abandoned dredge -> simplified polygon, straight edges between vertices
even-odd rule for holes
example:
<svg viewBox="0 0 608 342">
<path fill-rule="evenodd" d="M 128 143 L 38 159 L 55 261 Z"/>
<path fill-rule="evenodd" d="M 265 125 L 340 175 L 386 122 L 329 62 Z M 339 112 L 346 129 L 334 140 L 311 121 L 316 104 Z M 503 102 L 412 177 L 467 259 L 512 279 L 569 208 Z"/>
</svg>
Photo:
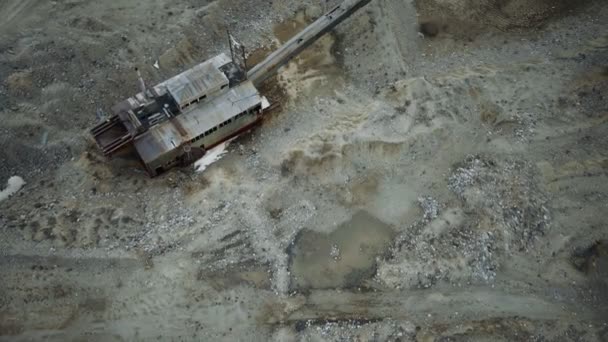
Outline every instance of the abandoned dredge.
<svg viewBox="0 0 608 342">
<path fill-rule="evenodd" d="M 140 75 L 141 92 L 112 107 L 112 117 L 93 128 L 91 132 L 99 147 L 106 156 L 112 156 L 130 145 L 134 147 L 150 176 L 155 176 L 174 166 L 188 164 L 203 156 L 207 150 L 247 131 L 261 121 L 264 113 L 270 106 L 269 101 L 259 93 L 257 86 L 299 53 L 371 0 L 346 0 L 340 5 L 335 7 L 288 41 L 251 70 L 247 70 L 244 48 L 230 36 L 231 59 L 225 54 L 221 54 L 151 88 L 147 88 Z"/>
</svg>

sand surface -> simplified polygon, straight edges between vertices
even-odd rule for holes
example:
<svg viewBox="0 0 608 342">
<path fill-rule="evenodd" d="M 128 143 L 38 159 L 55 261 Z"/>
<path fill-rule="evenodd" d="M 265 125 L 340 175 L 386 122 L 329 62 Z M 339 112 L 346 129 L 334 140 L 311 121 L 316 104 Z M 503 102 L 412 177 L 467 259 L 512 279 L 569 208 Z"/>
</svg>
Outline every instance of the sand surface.
<svg viewBox="0 0 608 342">
<path fill-rule="evenodd" d="M 232 341 L 608 341 L 608 81 L 608 8 L 605 1 L 527 0 L 376 0 L 298 57 L 263 86 L 264 95 L 281 105 L 255 130 L 231 143 L 225 156 L 200 173 L 190 166 L 150 180 L 131 155 L 108 161 L 100 155 L 87 132 L 112 104 L 137 92 L 136 66 L 150 83 L 159 82 L 227 49 L 226 28 L 248 46 L 251 64 L 259 60 L 337 1 L 253 0 L 52 1 L 8 0 L 0 1 L 0 181 L 2 188 L 17 174 L 26 184 L 0 203 L 0 341 L 142 341 L 159 340 Z"/>
</svg>

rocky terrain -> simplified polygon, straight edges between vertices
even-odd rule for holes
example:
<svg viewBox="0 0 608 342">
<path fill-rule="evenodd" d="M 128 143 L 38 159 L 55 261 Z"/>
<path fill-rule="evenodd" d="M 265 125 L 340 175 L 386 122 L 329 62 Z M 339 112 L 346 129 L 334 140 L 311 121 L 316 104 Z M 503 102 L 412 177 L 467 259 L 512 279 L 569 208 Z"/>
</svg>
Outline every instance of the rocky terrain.
<svg viewBox="0 0 608 342">
<path fill-rule="evenodd" d="M 256 129 L 232 143 L 226 156 L 201 173 L 185 167 L 150 180 L 135 159 L 128 156 L 108 161 L 98 151 L 87 130 L 116 102 L 137 92 L 136 66 L 150 83 L 159 82 L 227 49 L 227 28 L 248 47 L 251 64 L 259 60 L 338 1 L 252 0 L 57 1 L 5 0 L 0 5 L 0 119 L 0 341 L 135 341 L 140 340 L 271 341 L 608 341 L 608 228 L 603 216 L 608 210 L 608 10 L 603 0 L 375 0 L 284 68 L 261 89 L 266 96 L 282 105 Z"/>
</svg>

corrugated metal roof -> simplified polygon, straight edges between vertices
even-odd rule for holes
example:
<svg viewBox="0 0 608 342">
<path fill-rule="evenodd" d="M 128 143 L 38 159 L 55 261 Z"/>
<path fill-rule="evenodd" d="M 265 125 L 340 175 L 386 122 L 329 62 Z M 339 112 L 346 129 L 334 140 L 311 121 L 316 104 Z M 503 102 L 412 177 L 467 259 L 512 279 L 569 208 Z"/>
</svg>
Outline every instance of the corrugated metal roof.
<svg viewBox="0 0 608 342">
<path fill-rule="evenodd" d="M 214 85 L 221 87 L 221 85 L 229 83 L 220 68 L 232 62 L 226 54 L 222 53 L 182 73 L 154 86 L 153 91 L 157 96 L 161 96 L 165 95 L 170 87 L 174 88 L 174 93 L 181 97 L 182 101 L 186 101 L 187 94 L 192 94 L 196 92 L 201 91 Z M 113 107 L 113 112 L 117 115 L 124 111 L 141 107 L 152 101 L 151 99 L 145 97 L 143 93 L 138 93 Z M 193 82 L 197 84 L 195 89 L 186 89 L 182 91 L 180 87 L 186 86 L 189 82 Z M 176 97 L 176 101 L 181 100 Z"/>
<path fill-rule="evenodd" d="M 172 122 L 166 121 L 152 128 L 141 136 L 137 138 L 134 144 L 144 163 L 150 162 L 171 151 L 199 135 L 241 113 L 256 106 L 262 102 L 262 97 L 251 81 L 246 81 L 205 103 L 201 104 L 195 108 L 174 118 L 187 132 L 187 136 L 182 136 Z"/>
<path fill-rule="evenodd" d="M 167 89 L 178 104 L 181 106 L 185 105 L 205 95 L 209 95 L 221 89 L 222 86 L 227 86 L 229 82 L 228 78 L 218 69 L 231 61 L 225 54 L 221 54 L 186 71 L 162 83 Z"/>
<path fill-rule="evenodd" d="M 185 130 L 188 131 L 189 135 L 193 138 L 246 110 L 256 106 L 261 102 L 261 96 L 258 91 L 252 83 L 247 81 L 231 89 L 224 94 L 213 99 L 207 104 L 200 105 L 192 111 L 179 116 L 176 119 L 180 121 Z"/>
</svg>

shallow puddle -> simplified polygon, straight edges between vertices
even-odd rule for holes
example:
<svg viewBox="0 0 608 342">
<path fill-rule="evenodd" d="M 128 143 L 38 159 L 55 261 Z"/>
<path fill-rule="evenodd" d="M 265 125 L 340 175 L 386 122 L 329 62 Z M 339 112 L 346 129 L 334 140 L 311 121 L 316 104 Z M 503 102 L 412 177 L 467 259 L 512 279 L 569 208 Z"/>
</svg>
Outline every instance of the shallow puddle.
<svg viewBox="0 0 608 342">
<path fill-rule="evenodd" d="M 361 286 L 363 281 L 373 276 L 376 265 L 376 257 L 385 254 L 395 234 L 391 227 L 366 212 L 360 211 L 330 234 L 326 234 L 304 229 L 298 234 L 289 250 L 290 256 L 291 290 L 338 288 L 349 288 Z"/>
</svg>

